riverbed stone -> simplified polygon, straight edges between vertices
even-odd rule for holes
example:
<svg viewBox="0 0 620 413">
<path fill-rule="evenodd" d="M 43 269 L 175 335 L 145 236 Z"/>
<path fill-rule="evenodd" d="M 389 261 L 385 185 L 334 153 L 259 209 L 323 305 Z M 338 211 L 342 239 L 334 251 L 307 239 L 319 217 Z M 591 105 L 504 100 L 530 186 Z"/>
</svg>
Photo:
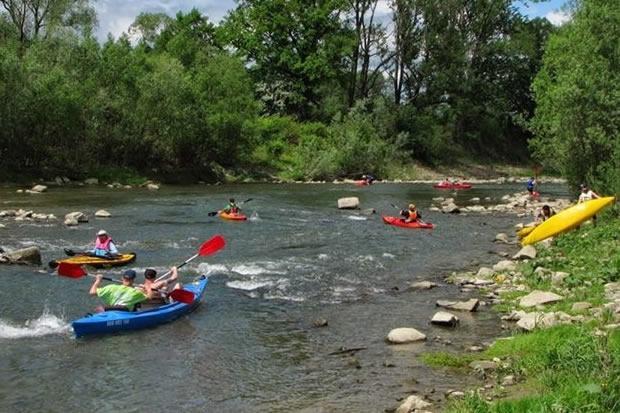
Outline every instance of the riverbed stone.
<svg viewBox="0 0 620 413">
<path fill-rule="evenodd" d="M 571 308 L 571 311 L 576 312 L 581 312 L 589 309 L 592 308 L 592 304 L 588 302 L 577 302 L 573 304 Z"/>
<path fill-rule="evenodd" d="M 516 259 L 533 259 L 537 256 L 537 252 L 534 246 L 530 245 L 526 245 L 516 254 L 511 258 Z"/>
<path fill-rule="evenodd" d="M 112 216 L 111 213 L 106 210 L 104 210 L 103 209 L 95 212 L 95 217 L 104 218 L 108 218 Z"/>
<path fill-rule="evenodd" d="M 509 239 L 508 235 L 505 233 L 498 233 L 495 237 L 494 241 L 497 242 L 502 243 L 506 243 L 506 244 L 510 242 Z"/>
<path fill-rule="evenodd" d="M 515 271 L 516 269 L 516 263 L 510 260 L 502 260 L 493 266 L 493 270 L 497 272 L 511 271 Z"/>
<path fill-rule="evenodd" d="M 346 198 L 341 198 L 337 200 L 338 208 L 341 209 L 355 209 L 359 208 L 359 206 L 360 202 L 358 197 L 344 197 Z"/>
<path fill-rule="evenodd" d="M 437 306 L 457 311 L 467 311 L 471 312 L 476 311 L 481 302 L 477 299 L 473 298 L 466 301 L 462 301 L 440 300 L 436 301 L 436 306 Z"/>
<path fill-rule="evenodd" d="M 47 186 L 43 185 L 35 185 L 29 190 L 33 193 L 41 193 L 46 191 L 47 190 Z"/>
<path fill-rule="evenodd" d="M 1 256 L 0 262 L 10 264 L 41 265 L 41 256 L 39 248 L 35 246 L 25 248 L 2 253 Z"/>
<path fill-rule="evenodd" d="M 147 189 L 150 190 L 159 190 L 160 188 L 160 186 L 156 184 L 152 183 L 148 183 L 146 186 Z"/>
<path fill-rule="evenodd" d="M 476 277 L 481 278 L 488 278 L 492 277 L 495 273 L 491 268 L 485 267 L 481 267 L 476 274 Z"/>
<path fill-rule="evenodd" d="M 504 386 L 511 386 L 515 384 L 516 383 L 515 376 L 513 375 L 506 375 L 502 380 L 501 385 Z"/>
<path fill-rule="evenodd" d="M 551 292 L 535 290 L 520 299 L 519 304 L 522 307 L 527 308 L 532 307 L 543 304 L 547 304 L 563 300 L 563 297 L 557 294 Z"/>
<path fill-rule="evenodd" d="M 422 333 L 414 328 L 402 327 L 404 328 L 397 328 L 390 331 L 387 337 L 387 341 L 393 344 L 402 344 L 416 342 L 426 340 L 426 335 Z"/>
<path fill-rule="evenodd" d="M 493 361 L 487 360 L 478 360 L 476 361 L 472 361 L 469 365 L 473 370 L 484 371 L 493 370 L 497 369 L 497 365 L 498 364 Z"/>
<path fill-rule="evenodd" d="M 426 290 L 431 289 L 438 286 L 438 284 L 430 281 L 418 281 L 420 282 L 415 282 L 410 284 L 410 288 L 412 289 L 419 290 Z"/>
<path fill-rule="evenodd" d="M 448 204 L 443 206 L 442 208 L 442 212 L 444 213 L 448 213 L 455 214 L 460 213 L 460 209 L 459 208 L 456 204 L 452 203 L 448 203 Z"/>
<path fill-rule="evenodd" d="M 100 181 L 96 178 L 88 178 L 84 180 L 84 183 L 87 185 L 97 185 L 99 182 Z"/>
<path fill-rule="evenodd" d="M 72 212 L 65 215 L 65 221 L 69 220 L 70 219 L 74 219 L 79 223 L 85 223 L 89 222 L 89 220 L 88 216 L 84 214 L 85 213 L 78 211 L 74 211 L 76 212 Z"/>
<path fill-rule="evenodd" d="M 412 395 L 407 397 L 395 411 L 395 413 L 404 413 L 417 412 L 421 409 L 424 409 L 432 405 L 431 403 L 424 401 L 420 396 Z"/>
<path fill-rule="evenodd" d="M 437 311 L 433 316 L 430 323 L 434 324 L 453 327 L 458 324 L 459 320 L 455 315 L 448 312 L 442 311 Z"/>
<path fill-rule="evenodd" d="M 531 331 L 537 328 L 546 328 L 554 326 L 558 323 L 554 313 L 534 312 L 530 312 L 532 313 L 527 313 L 523 316 L 520 319 L 517 323 L 517 326 L 527 331 Z"/>
</svg>

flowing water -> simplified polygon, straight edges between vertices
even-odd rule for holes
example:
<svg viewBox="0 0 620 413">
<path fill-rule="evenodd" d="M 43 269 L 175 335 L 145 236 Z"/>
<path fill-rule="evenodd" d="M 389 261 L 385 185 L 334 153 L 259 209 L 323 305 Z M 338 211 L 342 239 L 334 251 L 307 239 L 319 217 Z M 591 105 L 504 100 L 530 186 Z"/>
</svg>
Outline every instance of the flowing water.
<svg viewBox="0 0 620 413">
<path fill-rule="evenodd" d="M 476 314 L 459 314 L 461 325 L 455 329 L 436 328 L 427 322 L 434 313 L 437 298 L 470 298 L 450 284 L 428 291 L 407 291 L 407 283 L 424 279 L 439 281 L 449 272 L 499 260 L 489 252 L 516 248 L 492 244 L 495 233 L 511 231 L 516 219 L 513 215 L 445 215 L 428 211 L 432 197 L 455 195 L 414 184 L 379 184 L 368 187 L 326 184 L 290 185 L 251 184 L 230 186 L 164 187 L 159 191 L 94 188 L 53 188 L 41 195 L 15 194 L 15 188 L 0 188 L 0 210 L 24 208 L 57 215 L 61 220 L 50 223 L 21 222 L 0 218 L 0 245 L 7 249 L 36 245 L 41 248 L 44 262 L 63 256 L 63 248 L 87 249 L 98 229 L 106 228 L 122 250 L 137 251 L 136 271 L 153 266 L 160 272 L 194 254 L 201 243 L 215 234 L 223 234 L 228 246 L 214 256 L 196 260 L 180 272 L 184 282 L 204 273 L 211 278 L 202 306 L 185 318 L 152 330 L 75 340 L 69 322 L 87 313 L 98 303 L 87 294 L 92 278 L 72 279 L 56 276 L 41 268 L 0 265 L 0 411 L 63 411 L 133 412 L 152 411 L 229 412 L 380 412 L 415 391 L 441 394 L 449 388 L 464 388 L 474 379 L 427 367 L 417 357 L 423 352 L 438 350 L 456 351 L 501 335 L 498 315 L 484 307 Z M 426 220 L 438 225 L 435 230 L 411 230 L 384 225 L 379 215 L 399 213 L 389 204 L 404 205 L 414 200 Z M 491 196 L 496 203 L 502 195 L 524 189 L 514 185 L 479 185 L 474 189 L 456 194 L 458 205 L 467 205 L 469 198 Z M 424 344 L 389 346 L 383 339 L 392 328 L 416 327 L 430 337 Z M 242 209 L 252 218 L 245 222 L 227 222 L 206 214 L 224 206 L 231 195 L 239 201 L 252 198 Z M 359 196 L 362 208 L 377 208 L 378 215 L 336 209 L 338 197 Z M 91 215 L 90 222 L 70 229 L 62 226 L 62 216 L 77 209 Z M 113 213 L 110 219 L 94 219 L 94 211 L 103 208 Z M 328 319 L 328 327 L 313 328 L 314 319 Z M 363 348 L 355 353 L 331 354 L 342 348 Z M 555 195 L 565 196 L 563 187 L 554 187 Z"/>
</svg>

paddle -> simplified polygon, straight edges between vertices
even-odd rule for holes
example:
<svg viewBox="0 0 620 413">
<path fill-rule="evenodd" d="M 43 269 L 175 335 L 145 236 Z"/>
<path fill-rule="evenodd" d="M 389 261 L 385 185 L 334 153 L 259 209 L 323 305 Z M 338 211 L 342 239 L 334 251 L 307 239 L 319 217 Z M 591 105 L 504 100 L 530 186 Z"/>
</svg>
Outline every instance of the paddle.
<svg viewBox="0 0 620 413">
<path fill-rule="evenodd" d="M 211 211 L 213 212 L 209 212 L 207 215 L 211 217 L 211 216 L 215 216 L 219 214 L 221 212 L 219 211 Z M 237 204 L 239 206 L 244 204 L 245 203 L 249 202 L 253 200 L 253 198 L 249 198 Z"/>
<path fill-rule="evenodd" d="M 224 238 L 220 235 L 215 235 L 210 239 L 204 242 L 200 247 L 197 253 L 192 256 L 176 267 L 178 269 L 182 267 L 190 262 L 199 256 L 206 256 L 211 255 L 224 248 L 225 244 Z M 164 274 L 156 279 L 155 282 L 160 281 L 170 275 L 172 271 L 169 271 Z"/>
<path fill-rule="evenodd" d="M 96 278 L 97 276 L 87 273 L 80 265 L 62 262 L 58 267 L 58 274 L 70 278 L 77 279 L 86 276 Z M 166 294 L 174 300 L 180 302 L 187 304 L 192 304 L 194 300 L 194 294 L 188 290 L 176 289 Z M 122 281 L 103 276 L 102 279 L 112 282 L 122 283 Z M 155 291 L 160 291 L 156 289 L 152 289 Z"/>
</svg>

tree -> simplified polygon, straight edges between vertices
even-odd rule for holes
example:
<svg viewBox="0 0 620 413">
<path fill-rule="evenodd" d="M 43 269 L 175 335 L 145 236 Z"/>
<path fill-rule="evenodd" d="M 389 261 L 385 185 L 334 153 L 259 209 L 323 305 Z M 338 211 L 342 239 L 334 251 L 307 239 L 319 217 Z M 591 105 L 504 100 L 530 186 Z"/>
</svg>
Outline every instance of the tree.
<svg viewBox="0 0 620 413">
<path fill-rule="evenodd" d="M 542 69 L 536 77 L 533 86 L 537 106 L 531 125 L 536 137 L 530 143 L 536 157 L 546 165 L 562 172 L 574 187 L 584 181 L 604 191 L 620 193 L 620 103 L 620 3 L 601 0 L 582 0 L 577 3 L 572 20 L 551 36 L 544 56 Z"/>
</svg>

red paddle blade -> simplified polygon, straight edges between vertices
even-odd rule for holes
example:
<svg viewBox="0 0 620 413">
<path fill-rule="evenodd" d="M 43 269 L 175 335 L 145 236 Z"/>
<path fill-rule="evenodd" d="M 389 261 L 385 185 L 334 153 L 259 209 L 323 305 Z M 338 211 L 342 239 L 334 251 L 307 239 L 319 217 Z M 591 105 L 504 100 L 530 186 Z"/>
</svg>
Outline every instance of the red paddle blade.
<svg viewBox="0 0 620 413">
<path fill-rule="evenodd" d="M 58 276 L 59 275 L 71 278 L 80 278 L 87 275 L 86 271 L 79 265 L 69 263 L 61 262 L 57 269 Z"/>
<path fill-rule="evenodd" d="M 191 292 L 187 290 L 179 289 L 175 289 L 168 295 L 175 301 L 187 304 L 192 304 L 194 300 L 194 294 Z"/>
<path fill-rule="evenodd" d="M 220 235 L 216 235 L 201 245 L 198 255 L 200 256 L 211 255 L 225 247 L 225 242 L 224 238 Z"/>
</svg>

